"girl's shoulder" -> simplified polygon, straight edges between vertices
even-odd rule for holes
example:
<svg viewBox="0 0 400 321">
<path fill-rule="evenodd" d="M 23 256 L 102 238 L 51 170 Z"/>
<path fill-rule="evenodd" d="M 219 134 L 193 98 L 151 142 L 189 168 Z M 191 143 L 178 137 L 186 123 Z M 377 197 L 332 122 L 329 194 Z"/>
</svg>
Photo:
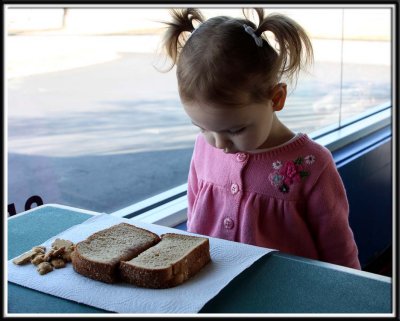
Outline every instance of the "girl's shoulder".
<svg viewBox="0 0 400 321">
<path fill-rule="evenodd" d="M 311 139 L 305 134 L 298 134 L 295 140 L 286 145 L 270 151 L 264 154 L 262 153 L 254 156 L 259 158 L 253 162 L 254 166 L 258 168 L 258 172 L 262 172 L 260 168 L 267 169 L 269 173 L 266 173 L 271 184 L 267 186 L 281 192 L 280 196 L 289 199 L 299 199 L 309 191 L 315 184 L 323 172 L 328 168 L 334 168 L 335 164 L 331 152 L 325 147 Z"/>
<path fill-rule="evenodd" d="M 266 150 L 255 153 L 251 153 L 252 157 L 257 160 L 265 160 L 267 161 L 271 159 L 282 159 L 286 160 L 291 159 L 295 160 L 301 158 L 313 159 L 315 158 L 327 160 L 331 160 L 332 156 L 331 152 L 324 146 L 316 142 L 310 138 L 307 134 L 303 133 L 298 133 L 295 138 L 288 142 L 282 145 Z"/>
<path fill-rule="evenodd" d="M 312 139 L 306 134 L 301 134 L 304 138 L 304 149 L 308 150 L 316 155 L 325 159 L 331 160 L 333 159 L 331 151 L 326 147 L 320 144 Z"/>
</svg>

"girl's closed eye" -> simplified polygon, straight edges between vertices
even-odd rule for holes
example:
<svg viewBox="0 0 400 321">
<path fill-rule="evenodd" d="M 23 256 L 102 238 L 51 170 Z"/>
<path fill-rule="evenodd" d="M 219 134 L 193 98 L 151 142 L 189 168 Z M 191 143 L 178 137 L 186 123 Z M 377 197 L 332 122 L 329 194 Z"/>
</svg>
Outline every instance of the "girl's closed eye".
<svg viewBox="0 0 400 321">
<path fill-rule="evenodd" d="M 243 127 L 239 129 L 231 130 L 230 129 L 229 134 L 234 135 L 238 135 L 244 132 L 246 128 L 247 127 Z"/>
</svg>

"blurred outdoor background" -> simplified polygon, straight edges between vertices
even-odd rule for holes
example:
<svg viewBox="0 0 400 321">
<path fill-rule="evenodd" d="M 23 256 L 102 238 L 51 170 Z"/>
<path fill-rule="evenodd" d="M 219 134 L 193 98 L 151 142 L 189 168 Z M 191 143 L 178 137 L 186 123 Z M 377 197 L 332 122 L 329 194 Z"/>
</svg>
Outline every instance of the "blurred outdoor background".
<svg viewBox="0 0 400 321">
<path fill-rule="evenodd" d="M 168 8 L 120 7 L 66 7 L 51 5 L 24 6 L 7 6 L 5 13 L 6 21 L 5 60 L 6 96 L 7 198 L 10 210 L 18 213 L 36 204 L 28 201 L 37 195 L 45 203 L 56 203 L 94 211 L 110 213 L 186 182 L 194 139 L 198 132 L 184 113 L 178 96 L 174 69 L 165 74 L 157 70 L 168 63 L 159 46 L 165 26 L 160 22 L 169 21 Z M 290 94 L 284 110 L 277 115 L 293 130 L 310 134 L 330 126 L 339 127 L 345 121 L 377 106 L 391 103 L 391 8 L 279 8 L 266 8 L 267 12 L 280 12 L 293 18 L 306 29 L 314 45 L 315 62 L 313 67 L 300 75 L 296 88 L 289 88 Z M 216 15 L 243 16 L 239 8 L 203 8 L 203 14 L 208 18 Z"/>
</svg>

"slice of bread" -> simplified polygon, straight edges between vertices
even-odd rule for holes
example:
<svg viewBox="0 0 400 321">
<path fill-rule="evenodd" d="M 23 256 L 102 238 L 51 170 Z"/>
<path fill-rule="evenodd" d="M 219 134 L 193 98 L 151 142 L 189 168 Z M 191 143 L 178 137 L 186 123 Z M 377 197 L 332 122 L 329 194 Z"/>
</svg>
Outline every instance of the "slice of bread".
<svg viewBox="0 0 400 321">
<path fill-rule="evenodd" d="M 172 233 L 168 233 L 162 235 L 159 243 L 143 252 L 136 257 L 128 261 L 123 260 L 120 264 L 120 271 L 122 279 L 127 282 L 141 287 L 152 288 L 167 288 L 176 286 L 184 282 L 194 275 L 210 261 L 209 242 L 208 238 Z"/>
<path fill-rule="evenodd" d="M 120 223 L 103 230 L 97 232 L 88 237 L 87 239 L 76 244 L 75 250 L 71 256 L 72 264 L 75 271 L 87 277 L 108 283 L 113 283 L 119 280 L 119 267 L 120 261 L 130 260 L 142 252 L 151 247 L 160 241 L 160 237 L 158 235 L 146 230 L 127 223 Z"/>
</svg>

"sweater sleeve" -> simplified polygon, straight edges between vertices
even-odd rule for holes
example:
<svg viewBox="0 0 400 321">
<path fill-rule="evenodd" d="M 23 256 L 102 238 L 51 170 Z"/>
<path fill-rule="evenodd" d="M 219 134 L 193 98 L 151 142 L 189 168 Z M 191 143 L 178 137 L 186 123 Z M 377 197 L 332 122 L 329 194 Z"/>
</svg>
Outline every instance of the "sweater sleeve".
<svg viewBox="0 0 400 321">
<path fill-rule="evenodd" d="M 327 160 L 328 164 L 322 172 L 314 184 L 307 199 L 307 219 L 316 242 L 319 254 L 320 260 L 357 269 L 361 269 L 358 257 L 358 251 L 354 236 L 349 224 L 349 206 L 344 186 L 333 159 L 330 153 Z"/>
</svg>

